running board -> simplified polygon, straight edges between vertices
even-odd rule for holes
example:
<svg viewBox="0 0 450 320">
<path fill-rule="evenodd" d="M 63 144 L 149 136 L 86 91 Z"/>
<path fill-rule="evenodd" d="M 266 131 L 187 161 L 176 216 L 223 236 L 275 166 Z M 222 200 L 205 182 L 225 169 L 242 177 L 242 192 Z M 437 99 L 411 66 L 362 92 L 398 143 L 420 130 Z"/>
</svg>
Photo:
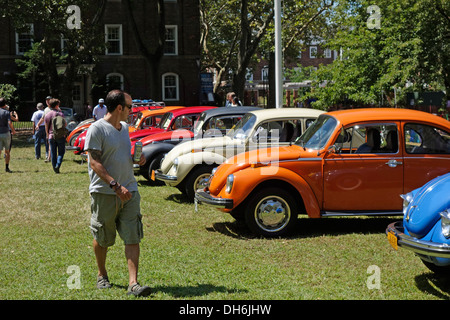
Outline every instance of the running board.
<svg viewBox="0 0 450 320">
<path fill-rule="evenodd" d="M 340 212 L 326 211 L 322 211 L 321 213 L 321 217 L 343 216 L 392 216 L 403 215 L 403 212 L 401 211 L 378 212 Z"/>
</svg>

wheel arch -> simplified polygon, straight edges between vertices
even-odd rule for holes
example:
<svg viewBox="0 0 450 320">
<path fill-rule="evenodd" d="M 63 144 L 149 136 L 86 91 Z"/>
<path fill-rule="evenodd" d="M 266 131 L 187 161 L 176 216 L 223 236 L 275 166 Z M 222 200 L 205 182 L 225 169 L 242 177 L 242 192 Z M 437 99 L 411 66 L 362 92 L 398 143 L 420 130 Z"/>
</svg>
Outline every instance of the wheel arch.
<svg viewBox="0 0 450 320">
<path fill-rule="evenodd" d="M 297 201 L 300 210 L 312 218 L 320 218 L 320 206 L 314 193 L 308 183 L 300 176 L 294 174 L 289 170 L 280 168 L 276 176 L 269 177 L 254 185 L 253 189 L 241 190 L 242 194 L 248 194 L 243 197 L 243 201 L 237 204 L 235 210 L 239 208 L 245 208 L 246 204 L 251 196 L 260 190 L 265 188 L 277 186 L 278 187 L 289 192 Z"/>
</svg>

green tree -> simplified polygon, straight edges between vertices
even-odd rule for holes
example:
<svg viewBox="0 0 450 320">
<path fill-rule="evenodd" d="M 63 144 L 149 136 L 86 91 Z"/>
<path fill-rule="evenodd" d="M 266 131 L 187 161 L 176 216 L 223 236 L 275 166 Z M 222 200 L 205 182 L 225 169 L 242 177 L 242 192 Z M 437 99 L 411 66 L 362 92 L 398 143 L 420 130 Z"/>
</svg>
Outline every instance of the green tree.
<svg viewBox="0 0 450 320">
<path fill-rule="evenodd" d="M 33 40 L 33 46 L 22 58 L 17 60 L 20 70 L 19 76 L 28 79 L 34 78 L 41 85 L 41 89 L 52 95 L 60 97 L 64 106 L 72 106 L 72 88 L 78 74 L 82 72 L 90 72 L 89 68 L 84 68 L 95 62 L 96 56 L 104 50 L 105 43 L 102 29 L 99 22 L 105 8 L 106 0 L 100 0 L 96 2 L 97 6 L 92 6 L 92 1 L 86 0 L 54 0 L 32 1 L 20 1 L 0 0 L 0 5 L 3 10 L 3 17 L 10 19 L 13 26 L 18 32 L 25 30 L 32 23 L 34 27 Z M 60 50 L 62 41 L 64 41 L 64 50 Z"/>
<path fill-rule="evenodd" d="M 449 43 L 450 27 L 448 16 L 450 5 L 442 0 L 426 0 L 422 1 L 406 0 L 395 1 L 381 0 L 376 2 L 376 7 L 371 6 L 373 2 L 364 0 L 340 1 L 331 20 L 334 37 L 327 40 L 329 47 L 342 53 L 341 57 L 328 66 L 321 67 L 317 73 L 318 77 L 311 94 L 318 98 L 317 106 L 324 108 L 337 103 L 378 104 L 382 102 L 392 105 L 404 99 L 407 91 L 446 89 L 447 95 L 450 90 L 449 71 L 450 56 Z M 324 88 L 320 86 L 325 80 L 327 84 Z M 441 9 L 442 13 L 438 12 L 437 7 Z"/>
<path fill-rule="evenodd" d="M 248 70 L 257 62 L 258 56 L 264 56 L 264 51 L 273 52 L 274 28 L 273 24 L 274 14 L 274 0 L 259 0 L 255 1 L 241 0 L 200 0 L 202 33 L 201 42 L 203 53 L 203 68 L 215 68 L 218 72 L 218 79 L 223 80 L 231 80 L 233 90 L 242 98 Z M 323 13 L 333 6 L 334 0 L 312 0 L 310 1 L 284 1 L 282 21 L 284 46 L 283 50 L 285 57 L 298 55 L 299 49 L 313 35 L 323 31 L 317 22 L 321 22 L 323 28 L 325 20 Z M 215 92 L 220 84 L 220 81 L 216 82 Z M 268 55 L 263 58 L 270 59 Z"/>
</svg>

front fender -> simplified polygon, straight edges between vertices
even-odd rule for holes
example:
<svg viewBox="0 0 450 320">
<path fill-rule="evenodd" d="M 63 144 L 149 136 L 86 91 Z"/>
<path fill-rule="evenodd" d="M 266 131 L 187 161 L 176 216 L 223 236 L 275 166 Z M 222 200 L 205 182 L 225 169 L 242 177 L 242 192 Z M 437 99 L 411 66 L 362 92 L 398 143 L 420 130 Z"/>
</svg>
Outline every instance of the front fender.
<svg viewBox="0 0 450 320">
<path fill-rule="evenodd" d="M 180 182 L 190 173 L 192 169 L 198 165 L 212 165 L 214 164 L 219 165 L 226 161 L 226 158 L 221 155 L 217 153 L 213 152 L 203 151 L 205 152 L 195 152 L 187 153 L 183 155 L 178 157 L 178 161 L 177 180 Z"/>
<path fill-rule="evenodd" d="M 155 156 L 160 154 L 163 153 L 163 154 L 167 153 L 174 148 L 175 145 L 170 143 L 154 143 L 146 145 L 142 148 L 142 152 L 147 162 L 154 158 Z"/>
<path fill-rule="evenodd" d="M 233 173 L 234 177 L 234 181 L 231 194 L 226 194 L 224 187 L 218 195 L 224 198 L 233 198 L 233 206 L 235 207 L 244 201 L 258 186 L 267 181 L 276 180 L 280 180 L 289 184 L 296 189 L 299 194 L 302 198 L 308 216 L 312 218 L 320 218 L 320 207 L 316 197 L 313 191 L 307 182 L 300 176 L 291 170 L 276 165 L 253 168 L 249 168 Z"/>
</svg>

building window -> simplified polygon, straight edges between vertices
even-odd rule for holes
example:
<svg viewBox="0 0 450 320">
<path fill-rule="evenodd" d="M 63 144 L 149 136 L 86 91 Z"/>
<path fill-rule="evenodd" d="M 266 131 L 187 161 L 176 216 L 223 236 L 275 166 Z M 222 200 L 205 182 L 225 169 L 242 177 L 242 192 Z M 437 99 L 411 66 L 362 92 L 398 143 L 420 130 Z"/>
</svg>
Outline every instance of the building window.
<svg viewBox="0 0 450 320">
<path fill-rule="evenodd" d="M 117 89 L 124 90 L 124 84 L 123 75 L 119 73 L 111 73 L 106 76 L 106 83 L 109 91 L 112 90 Z"/>
<path fill-rule="evenodd" d="M 81 85 L 79 84 L 74 84 L 72 91 L 72 100 L 77 101 L 81 101 Z"/>
<path fill-rule="evenodd" d="M 22 55 L 26 52 L 32 48 L 33 40 L 34 28 L 33 24 L 27 24 L 26 26 L 26 30 L 20 33 L 16 32 L 16 54 L 18 55 Z"/>
<path fill-rule="evenodd" d="M 317 58 L 317 47 L 315 46 L 311 46 L 309 52 L 310 50 L 310 58 L 312 59 Z"/>
<path fill-rule="evenodd" d="M 167 55 L 178 55 L 178 49 L 177 38 L 178 40 L 177 33 L 177 26 L 166 26 L 165 43 L 164 50 L 164 54 Z"/>
<path fill-rule="evenodd" d="M 325 49 L 324 52 L 325 58 L 332 58 L 332 50 L 330 49 Z"/>
<path fill-rule="evenodd" d="M 264 66 L 261 70 L 261 80 L 264 81 L 268 81 L 269 77 L 268 79 L 269 72 L 269 68 L 268 66 Z"/>
<path fill-rule="evenodd" d="M 167 73 L 162 76 L 163 89 L 162 87 L 163 99 L 165 101 L 174 101 L 179 100 L 179 78 L 177 74 L 171 73 Z"/>
<path fill-rule="evenodd" d="M 106 52 L 107 55 L 122 55 L 122 25 L 105 25 L 105 37 L 107 45 Z"/>
</svg>

